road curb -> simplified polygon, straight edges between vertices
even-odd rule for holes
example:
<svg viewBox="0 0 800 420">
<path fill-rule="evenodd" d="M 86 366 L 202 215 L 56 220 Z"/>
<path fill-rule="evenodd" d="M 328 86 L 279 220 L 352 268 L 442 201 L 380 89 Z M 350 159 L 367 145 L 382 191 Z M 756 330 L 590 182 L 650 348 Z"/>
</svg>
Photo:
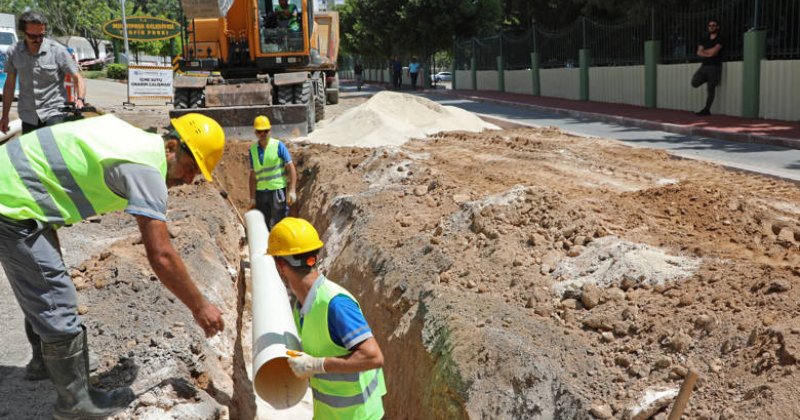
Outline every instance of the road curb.
<svg viewBox="0 0 800 420">
<path fill-rule="evenodd" d="M 744 143 L 761 144 L 796 149 L 800 149 L 800 139 L 787 138 L 785 137 L 731 132 L 659 122 L 628 117 L 590 112 L 563 108 L 557 108 L 484 97 L 450 91 L 446 91 L 445 94 L 459 97 L 487 102 L 520 107 L 580 119 L 589 119 L 626 126 L 632 126 L 645 129 L 656 130 L 696 137 L 707 137 L 720 140 Z"/>
</svg>

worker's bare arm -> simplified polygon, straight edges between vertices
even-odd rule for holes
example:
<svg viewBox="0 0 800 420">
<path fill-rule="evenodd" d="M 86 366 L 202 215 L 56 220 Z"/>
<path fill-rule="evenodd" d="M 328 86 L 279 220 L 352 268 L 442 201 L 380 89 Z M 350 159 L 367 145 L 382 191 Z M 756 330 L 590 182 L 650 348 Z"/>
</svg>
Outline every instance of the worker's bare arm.
<svg viewBox="0 0 800 420">
<path fill-rule="evenodd" d="M 4 133 L 9 132 L 9 115 L 14 95 L 16 80 L 16 73 L 9 71 L 3 88 L 3 95 L 2 104 L 3 102 L 2 116 L 0 119 L 0 130 Z"/>
<path fill-rule="evenodd" d="M 163 284 L 169 290 L 190 309 L 197 323 L 204 331 L 208 338 L 225 329 L 221 315 L 221 311 L 204 297 L 191 279 L 181 258 L 171 243 L 166 222 L 142 216 L 136 216 L 149 262 L 155 273 Z"/>
<path fill-rule="evenodd" d="M 287 203 L 292 206 L 296 200 L 296 195 L 297 175 L 296 168 L 293 162 L 290 162 L 285 165 L 285 168 L 288 173 L 288 192 Z"/>
<path fill-rule="evenodd" d="M 81 98 L 75 102 L 80 101 L 79 107 L 83 107 L 85 104 L 82 99 L 86 97 L 86 84 L 85 79 L 81 76 L 80 72 L 71 74 L 76 84 L 77 98 Z"/>
<path fill-rule="evenodd" d="M 255 204 L 256 192 L 256 178 L 255 173 L 252 169 L 250 172 L 249 179 L 249 189 L 251 201 L 251 208 L 254 208 Z"/>
<path fill-rule="evenodd" d="M 382 367 L 384 362 L 383 354 L 377 342 L 374 337 L 370 338 L 357 345 L 353 352 L 345 356 L 325 358 L 324 367 L 326 372 L 333 373 L 354 373 Z"/>
</svg>

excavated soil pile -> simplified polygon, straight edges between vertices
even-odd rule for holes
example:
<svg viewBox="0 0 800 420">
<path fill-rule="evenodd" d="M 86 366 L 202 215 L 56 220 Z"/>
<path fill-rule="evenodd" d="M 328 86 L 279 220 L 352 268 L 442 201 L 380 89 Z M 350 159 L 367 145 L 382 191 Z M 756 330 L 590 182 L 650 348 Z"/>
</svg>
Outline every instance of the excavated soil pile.
<svg viewBox="0 0 800 420">
<path fill-rule="evenodd" d="M 328 122 L 308 136 L 308 142 L 329 144 L 342 146 L 376 147 L 390 145 L 400 145 L 412 138 L 422 138 L 440 131 L 460 130 L 477 132 L 489 128 L 498 128 L 493 125 L 485 122 L 473 114 L 456 107 L 444 106 L 423 97 L 382 90 L 366 102 L 347 111 Z"/>
<path fill-rule="evenodd" d="M 325 235 L 324 271 L 357 295 L 384 351 L 389 394 L 384 401 L 390 418 L 587 418 L 630 417 L 642 400 L 662 419 L 689 368 L 697 370 L 701 377 L 686 413 L 691 419 L 790 418 L 800 411 L 797 364 L 800 359 L 800 287 L 800 194 L 794 184 L 730 171 L 705 163 L 673 159 L 663 152 L 628 148 L 609 141 L 571 137 L 553 129 L 518 129 L 478 133 L 441 133 L 397 147 L 357 148 L 298 143 L 291 146 L 300 173 L 300 207 L 293 212 L 312 219 Z M 237 153 L 246 157 L 245 144 L 238 145 Z"/>
</svg>

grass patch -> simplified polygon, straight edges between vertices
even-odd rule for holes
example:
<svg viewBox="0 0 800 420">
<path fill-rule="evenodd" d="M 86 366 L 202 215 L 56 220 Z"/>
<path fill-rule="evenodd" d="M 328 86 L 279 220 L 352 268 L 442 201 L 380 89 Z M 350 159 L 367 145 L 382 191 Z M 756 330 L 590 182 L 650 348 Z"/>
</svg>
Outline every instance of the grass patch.
<svg viewBox="0 0 800 420">
<path fill-rule="evenodd" d="M 105 70 L 88 70 L 82 72 L 83 77 L 87 79 L 92 79 L 105 78 L 106 74 Z"/>
</svg>

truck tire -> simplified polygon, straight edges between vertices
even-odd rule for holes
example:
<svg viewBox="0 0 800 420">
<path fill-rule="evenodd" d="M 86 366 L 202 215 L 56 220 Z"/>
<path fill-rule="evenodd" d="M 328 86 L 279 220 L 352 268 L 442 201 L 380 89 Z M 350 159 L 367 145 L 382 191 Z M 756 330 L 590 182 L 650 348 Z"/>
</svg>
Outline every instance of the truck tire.
<svg viewBox="0 0 800 420">
<path fill-rule="evenodd" d="M 337 73 L 334 77 L 333 81 L 329 87 L 325 89 L 327 102 L 329 104 L 338 104 L 339 100 L 339 77 Z"/>
<path fill-rule="evenodd" d="M 277 97 L 279 105 L 285 105 L 294 103 L 294 85 L 285 85 L 283 86 L 277 86 Z"/>
<path fill-rule="evenodd" d="M 185 109 L 189 107 L 189 93 L 187 89 L 176 89 L 174 93 L 173 103 L 174 109 Z"/>
<path fill-rule="evenodd" d="M 316 118 L 315 116 L 316 112 L 315 103 L 311 102 L 307 104 L 307 131 L 310 135 L 315 129 Z"/>
<path fill-rule="evenodd" d="M 204 94 L 203 90 L 199 89 L 191 89 L 189 92 L 189 108 L 204 108 Z"/>
<path fill-rule="evenodd" d="M 338 104 L 339 102 L 339 90 L 337 89 L 326 89 L 327 103 L 330 104 Z"/>
<path fill-rule="evenodd" d="M 317 122 L 324 119 L 325 111 L 325 100 L 326 102 L 324 83 L 324 79 L 319 78 L 314 80 L 314 98 L 315 114 L 315 118 Z"/>
<path fill-rule="evenodd" d="M 311 80 L 306 80 L 302 85 L 300 89 L 300 96 L 295 98 L 297 99 L 295 103 L 303 104 L 307 104 L 311 102 L 313 89 L 312 82 Z"/>
</svg>

